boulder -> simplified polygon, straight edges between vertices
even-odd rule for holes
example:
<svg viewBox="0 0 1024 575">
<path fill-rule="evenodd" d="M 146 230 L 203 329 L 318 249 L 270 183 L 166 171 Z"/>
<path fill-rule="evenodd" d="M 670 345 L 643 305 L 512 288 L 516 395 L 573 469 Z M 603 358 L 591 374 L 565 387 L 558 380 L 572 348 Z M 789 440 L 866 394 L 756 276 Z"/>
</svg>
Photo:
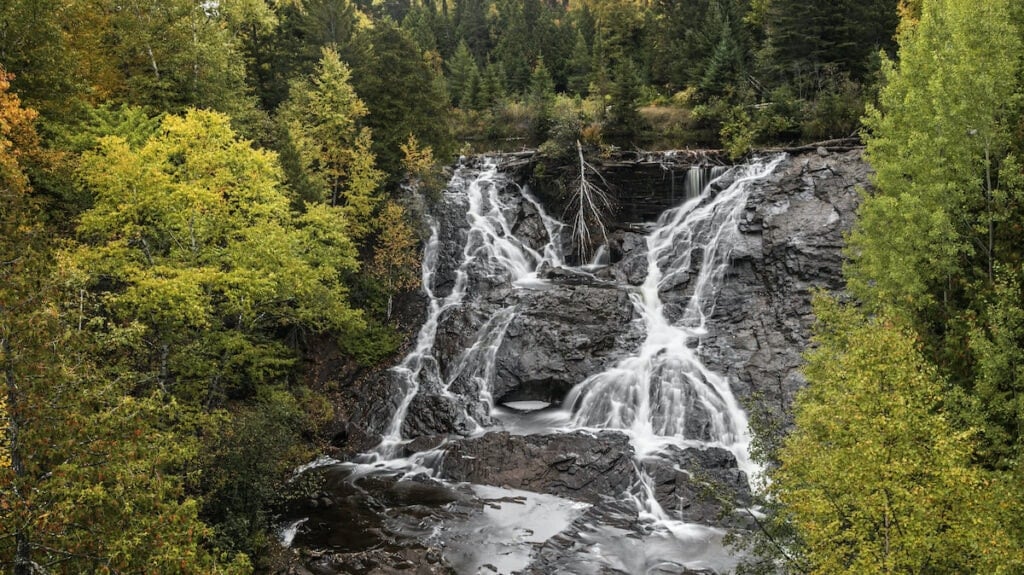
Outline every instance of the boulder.
<svg viewBox="0 0 1024 575">
<path fill-rule="evenodd" d="M 458 441 L 448 446 L 440 467 L 440 476 L 450 480 L 534 491 L 592 503 L 624 493 L 634 483 L 635 473 L 632 457 L 632 448 L 626 435 L 618 432 L 605 432 L 598 435 L 578 431 L 564 434 L 518 436 L 503 432 L 491 432 L 480 437 Z"/>
<path fill-rule="evenodd" d="M 655 498 L 664 511 L 676 519 L 692 523 L 738 526 L 746 526 L 744 515 L 733 513 L 736 509 L 748 507 L 752 502 L 747 475 L 737 468 L 735 457 L 728 450 L 713 447 L 705 449 L 668 446 L 664 451 L 643 460 L 643 468 L 650 478 L 654 489 Z"/>
</svg>

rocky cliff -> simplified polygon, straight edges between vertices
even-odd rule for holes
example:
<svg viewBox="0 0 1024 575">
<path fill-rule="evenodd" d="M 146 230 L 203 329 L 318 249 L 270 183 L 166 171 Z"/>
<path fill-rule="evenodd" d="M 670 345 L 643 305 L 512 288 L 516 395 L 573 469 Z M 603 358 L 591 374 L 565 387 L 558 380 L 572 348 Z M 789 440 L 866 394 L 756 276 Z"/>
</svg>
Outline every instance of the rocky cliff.
<svg viewBox="0 0 1024 575">
<path fill-rule="evenodd" d="M 547 494 L 588 504 L 587 510 L 550 539 L 535 543 L 529 573 L 556 572 L 554 565 L 590 564 L 592 542 L 604 528 L 642 534 L 642 505 L 656 505 L 659 518 L 742 529 L 748 520 L 731 510 L 749 502 L 749 483 L 727 441 L 714 436 L 715 411 L 690 410 L 679 436 L 693 439 L 648 452 L 632 435 L 588 427 L 570 419 L 575 405 L 562 404 L 580 384 L 638 351 L 645 339 L 645 322 L 636 299 L 648 273 L 646 234 L 652 229 L 651 213 L 679 200 L 679 179 L 647 177 L 643 193 L 628 192 L 628 169 L 619 161 L 610 179 L 618 193 L 619 215 L 611 228 L 607 265 L 584 268 L 558 264 L 571 247 L 544 205 L 512 179 L 493 180 L 491 215 L 501 221 L 489 243 L 480 239 L 478 207 L 463 193 L 448 193 L 434 209 L 436 264 L 430 275 L 434 303 L 443 301 L 431 339 L 431 352 L 417 358 L 418 384 L 400 424 L 406 457 L 424 452 L 436 479 Z M 708 369 L 724 377 L 746 412 L 784 424 L 794 395 L 803 383 L 799 369 L 813 319 L 810 303 L 813 290 L 841 288 L 842 238 L 853 222 L 859 188 L 868 187 L 868 169 L 857 151 L 820 151 L 783 158 L 768 175 L 749 184 L 724 271 L 709 301 L 702 303 L 708 317 L 689 345 Z M 339 446 L 344 454 L 371 450 L 393 421 L 410 386 L 393 370 L 345 388 Z M 675 255 L 670 244 L 662 259 L 686 262 L 659 282 L 659 312 L 669 324 L 684 324 L 691 296 L 697 288 L 705 255 L 699 246 Z M 535 267 L 511 284 L 501 268 L 514 250 L 532 255 Z M 637 161 L 649 175 L 676 160 L 648 156 Z M 711 185 L 710 196 L 734 184 L 728 174 Z M 715 566 L 729 565 L 717 551 L 700 560 Z M 604 562 L 598 572 L 617 573 L 633 569 Z M 624 508 L 623 497 L 650 503 Z M 676 567 L 706 564 L 679 560 Z"/>
</svg>

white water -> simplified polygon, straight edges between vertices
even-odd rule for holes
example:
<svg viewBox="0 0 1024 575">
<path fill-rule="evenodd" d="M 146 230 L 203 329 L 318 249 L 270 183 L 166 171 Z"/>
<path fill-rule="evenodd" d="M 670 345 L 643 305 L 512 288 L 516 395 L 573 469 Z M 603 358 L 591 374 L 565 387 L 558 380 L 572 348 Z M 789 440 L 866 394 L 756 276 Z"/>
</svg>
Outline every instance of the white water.
<svg viewBox="0 0 1024 575">
<path fill-rule="evenodd" d="M 281 526 L 275 531 L 280 545 L 286 548 L 290 547 L 299 529 L 307 520 L 306 517 L 298 520 L 293 521 Z"/>
<path fill-rule="evenodd" d="M 429 304 L 427 318 L 418 335 L 414 349 L 394 370 L 401 384 L 402 399 L 369 465 L 358 465 L 357 474 L 386 470 L 410 475 L 429 471 L 441 450 L 401 459 L 402 426 L 414 397 L 421 392 L 452 395 L 452 382 L 470 380 L 479 394 L 469 400 L 482 402 L 516 433 L 548 433 L 577 429 L 617 429 L 629 433 L 636 457 L 637 483 L 629 493 L 607 495 L 631 498 L 640 517 L 651 528 L 643 537 L 619 532 L 618 528 L 598 524 L 582 535 L 588 547 L 578 556 L 582 566 L 605 565 L 635 573 L 666 565 L 729 570 L 736 564 L 722 545 L 723 530 L 674 520 L 657 502 L 642 463 L 668 446 L 729 449 L 752 483 L 759 471 L 749 456 L 750 437 L 746 418 L 725 378 L 707 368 L 699 358 L 699 346 L 739 233 L 737 223 L 744 209 L 750 185 L 771 172 L 780 159 L 744 167 L 729 186 L 711 197 L 709 175 L 720 175 L 723 170 L 690 170 L 686 187 L 701 186 L 702 194 L 665 213 L 646 239 L 647 276 L 643 284 L 630 295 L 647 334 L 639 349 L 607 370 L 586 379 L 570 392 L 561 409 L 533 403 L 494 407 L 490 392 L 496 355 L 518 311 L 513 303 L 485 318 L 473 344 L 454 360 L 445 378 L 433 353 L 439 325 L 454 308 L 466 305 L 475 281 L 521 289 L 543 287 L 548 283 L 536 274 L 542 266 L 566 267 L 558 239 L 567 227 L 546 214 L 537 200 L 520 188 L 521 200 L 510 201 L 509 194 L 516 187 L 501 175 L 495 162 L 489 161 L 478 171 L 460 167 L 443 201 L 465 204 L 468 229 L 450 293 L 436 294 L 435 275 L 440 264 L 441 232 L 435 223 L 424 253 L 422 282 Z M 455 545 L 461 550 L 445 557 L 461 566 L 458 572 L 475 573 L 486 555 L 506 553 L 500 572 L 510 572 L 528 565 L 531 545 L 544 539 L 518 537 L 526 525 L 536 530 L 537 513 L 555 513 L 563 527 L 579 512 L 555 498 L 531 494 L 533 503 L 505 507 L 507 512 L 485 512 L 468 532 L 480 535 Z M 519 201 L 533 207 L 540 216 L 549 242 L 536 250 L 514 235 Z M 675 285 L 686 273 L 692 294 L 681 312 L 666 315 L 661 289 Z M 583 275 L 609 265 L 607 249 L 599 249 L 592 261 L 574 271 Z"/>
<path fill-rule="evenodd" d="M 684 186 L 685 200 L 690 200 L 702 194 L 710 183 L 725 173 L 729 168 L 722 166 L 705 167 L 703 166 L 691 166 L 687 172 Z"/>
<path fill-rule="evenodd" d="M 456 572 L 468 574 L 489 573 L 512 574 L 528 567 L 536 547 L 570 526 L 571 522 L 591 505 L 549 495 L 518 490 L 475 485 L 472 491 L 485 502 L 483 513 L 461 524 L 451 525 L 439 538 L 447 548 L 445 556 Z"/>
<path fill-rule="evenodd" d="M 434 279 L 439 263 L 440 238 L 437 223 L 431 225 L 432 232 L 424 252 L 421 280 L 423 289 L 428 299 L 428 316 L 418 334 L 415 347 L 394 370 L 403 385 L 403 397 L 375 453 L 382 458 L 395 458 L 404 442 L 401 433 L 401 428 L 413 400 L 423 386 L 433 387 L 434 392 L 447 393 L 453 377 L 445 382 L 433 353 L 439 322 L 445 313 L 463 303 L 470 277 L 470 267 L 480 266 L 473 272 L 520 287 L 538 286 L 544 283 L 536 277 L 536 271 L 541 265 L 562 266 L 562 253 L 555 240 L 563 225 L 547 215 L 538 201 L 524 189 L 518 188 L 522 197 L 538 211 L 549 237 L 547 244 L 540 253 L 517 238 L 513 232 L 513 209 L 501 196 L 501 190 L 512 183 L 498 171 L 497 161 L 488 159 L 478 172 L 463 168 L 457 171 L 445 195 L 445 201 L 465 201 L 467 205 L 466 215 L 469 228 L 453 288 L 448 295 L 441 297 L 434 293 Z M 478 342 L 492 360 L 506 328 L 514 316 L 514 310 L 507 310 L 497 323 L 497 330 L 490 330 L 490 343 Z M 490 402 L 488 385 L 482 385 L 483 400 Z M 477 354 L 479 348 L 465 351 L 464 357 Z M 486 379 L 494 374 L 486 373 L 481 376 Z M 464 365 L 455 371 L 457 377 Z"/>
<path fill-rule="evenodd" d="M 715 294 L 729 265 L 731 252 L 739 238 L 738 222 L 746 203 L 750 184 L 770 174 L 781 159 L 748 165 L 729 187 L 710 198 L 703 194 L 662 215 L 655 230 L 647 236 L 647 276 L 638 293 L 633 294 L 633 303 L 646 325 L 646 338 L 639 350 L 607 371 L 591 376 L 572 390 L 565 403 L 574 406 L 573 425 L 581 428 L 628 429 L 638 456 L 651 455 L 667 445 L 725 447 L 735 455 L 739 468 L 753 480 L 759 470 L 749 457 L 750 438 L 747 419 L 725 378 L 705 367 L 698 355 L 699 339 L 706 334 L 707 317 L 713 312 Z M 693 291 L 680 320 L 672 324 L 666 317 L 659 290 L 677 274 L 690 273 L 700 257 L 698 274 L 691 281 Z M 702 425 L 692 425 L 695 417 Z"/>
</svg>

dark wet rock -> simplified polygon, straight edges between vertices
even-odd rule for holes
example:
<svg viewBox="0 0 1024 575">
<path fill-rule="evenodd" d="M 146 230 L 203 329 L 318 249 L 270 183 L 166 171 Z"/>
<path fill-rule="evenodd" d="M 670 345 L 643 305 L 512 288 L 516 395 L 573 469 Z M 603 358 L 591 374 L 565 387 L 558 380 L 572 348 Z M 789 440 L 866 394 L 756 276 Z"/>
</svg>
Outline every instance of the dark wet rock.
<svg viewBox="0 0 1024 575">
<path fill-rule="evenodd" d="M 590 375 L 601 371 L 614 360 L 621 356 L 621 347 L 617 345 L 628 332 L 634 311 L 627 293 L 621 290 L 583 285 L 560 285 L 524 294 L 494 358 L 493 398 L 504 401 L 528 399 L 559 402 L 571 388 Z M 545 381 L 548 386 L 537 386 Z"/>
<path fill-rule="evenodd" d="M 614 282 L 591 273 L 563 267 L 546 267 L 538 270 L 538 276 L 555 284 L 561 286 L 567 286 L 580 285 L 598 288 L 615 289 L 619 287 Z"/>
<path fill-rule="evenodd" d="M 844 286 L 841 274 L 843 234 L 852 227 L 858 202 L 858 189 L 869 187 L 869 166 L 862 160 L 860 150 L 822 155 L 815 152 L 787 158 L 769 178 L 753 187 L 741 225 L 744 239 L 737 252 L 709 322 L 709 336 L 701 342 L 702 355 L 711 368 L 728 376 L 737 394 L 750 412 L 786 421 L 794 395 L 805 384 L 799 370 L 802 363 L 801 355 L 808 345 L 813 316 L 810 303 L 813 289 L 838 290 Z"/>
<path fill-rule="evenodd" d="M 643 468 L 652 480 L 656 500 L 673 518 L 693 523 L 736 526 L 746 526 L 746 516 L 734 511 L 751 505 L 751 495 L 747 475 L 738 469 L 732 452 L 719 448 L 700 449 L 696 448 L 683 449 L 676 446 L 670 446 L 661 452 L 643 461 Z"/>
<path fill-rule="evenodd" d="M 423 435 L 414 439 L 404 446 L 404 451 L 406 456 L 435 449 L 441 446 L 447 439 L 447 435 Z"/>
<path fill-rule="evenodd" d="M 402 425 L 401 430 L 403 437 L 414 437 L 453 433 L 466 436 L 473 430 L 474 426 L 467 413 L 466 400 L 448 395 L 419 393 L 413 399 L 409 407 L 408 414 Z"/>
<path fill-rule="evenodd" d="M 412 403 L 401 433 L 416 440 L 404 446 L 407 455 L 443 447 L 438 473 L 446 479 L 536 491 L 587 502 L 593 505 L 566 529 L 540 546 L 527 573 L 535 575 L 572 572 L 608 573 L 702 573 L 679 564 L 646 564 L 641 547 L 651 525 L 643 522 L 630 495 L 637 495 L 640 468 L 651 480 L 656 501 L 676 520 L 745 529 L 750 523 L 739 510 L 751 501 L 746 479 L 727 450 L 671 448 L 637 463 L 627 437 L 617 432 L 519 436 L 495 431 L 473 438 L 459 438 L 490 422 L 488 402 L 539 400 L 557 404 L 574 385 L 637 349 L 644 331 L 630 299 L 647 274 L 645 234 L 657 213 L 682 201 L 672 190 L 681 169 L 664 178 L 665 165 L 645 158 L 640 187 L 617 186 L 621 209 L 612 227 L 608 265 L 586 274 L 553 267 L 537 271 L 548 283 L 540 288 L 512 287 L 500 277 L 471 280 L 464 302 L 447 310 L 439 322 L 435 359 L 426 360 L 420 395 Z M 784 425 L 794 394 L 804 383 L 798 371 L 813 320 L 809 299 L 813 289 L 841 290 L 842 234 L 852 226 L 858 186 L 868 186 L 868 168 L 857 152 L 811 152 L 784 160 L 774 174 L 753 186 L 739 225 L 741 238 L 707 324 L 707 334 L 692 344 L 711 369 L 726 376 L 753 419 L 766 414 Z M 442 573 L 449 568 L 442 551 L 428 547 L 432 531 L 459 514 L 482 506 L 468 494 L 423 478 L 408 480 L 386 474 L 335 485 L 310 497 L 296 511 L 311 518 L 296 537 L 296 546 L 325 550 L 303 560 L 303 569 L 316 573 Z M 342 381 L 335 438 L 348 454 L 375 446 L 403 397 L 406 383 L 392 370 Z M 436 294 L 446 296 L 456 284 L 468 231 L 465 200 L 447 193 L 431 210 L 439 230 L 438 267 L 431 284 Z M 514 183 L 499 182 L 516 233 L 537 250 L 547 239 L 538 209 L 528 200 L 514 199 Z M 661 293 L 667 317 L 677 320 L 683 313 L 701 257 L 695 253 L 692 268 L 665 279 Z M 621 545 L 619 556 L 635 556 L 634 563 L 596 564 L 591 550 L 600 545 Z M 705 414 L 690 417 L 682 428 L 689 438 L 705 437 L 709 422 Z M 633 177 L 619 171 L 615 182 L 628 182 Z M 481 261 L 472 262 L 471 271 L 483 270 Z"/>
<path fill-rule="evenodd" d="M 303 570 L 295 573 L 311 573 L 315 575 L 345 575 L 354 574 L 377 575 L 454 575 L 455 571 L 449 566 L 439 561 L 430 561 L 428 557 L 432 558 L 437 554 L 437 550 L 430 548 L 410 548 L 397 551 L 376 550 L 348 553 L 328 553 L 309 559 L 305 567 L 298 567 Z"/>
<path fill-rule="evenodd" d="M 602 273 L 621 283 L 631 285 L 641 285 L 646 277 L 647 271 L 647 248 L 645 235 L 636 231 L 616 230 L 610 237 L 612 261 L 615 263 Z"/>
<path fill-rule="evenodd" d="M 601 575 L 623 573 L 608 566 L 602 565 L 589 556 L 589 552 L 594 544 L 592 526 L 601 525 L 625 534 L 642 532 L 642 527 L 635 507 L 630 501 L 606 499 L 589 508 L 566 529 L 546 541 L 536 552 L 530 566 L 525 570 L 524 575 L 545 575 L 564 572 L 596 573 Z"/>
<path fill-rule="evenodd" d="M 406 478 L 399 474 L 383 473 L 366 475 L 354 474 L 349 467 L 337 466 L 318 469 L 312 473 L 321 474 L 323 493 L 304 506 L 292 505 L 288 516 L 307 519 L 298 529 L 293 544 L 299 551 L 292 560 L 290 567 L 278 572 L 303 574 L 309 572 L 319 575 L 362 573 L 423 575 L 437 575 L 454 573 L 438 549 L 427 543 L 432 528 L 430 522 L 443 520 L 445 508 L 462 505 L 476 505 L 472 496 L 424 475 Z M 319 503 L 325 497 L 333 503 L 327 507 Z"/>
<path fill-rule="evenodd" d="M 641 326 L 633 324 L 634 308 L 627 291 L 579 274 L 572 274 L 570 282 L 553 283 L 537 289 L 494 289 L 456 308 L 442 318 L 435 346 L 450 390 L 466 398 L 492 397 L 495 402 L 534 400 L 558 404 L 571 388 L 593 373 L 599 372 L 639 345 Z M 475 420 L 480 421 L 479 413 L 471 411 Z M 490 382 L 489 389 L 480 389 L 485 382 Z M 486 417 L 486 405 L 477 405 L 477 412 L 481 406 Z"/>
<path fill-rule="evenodd" d="M 594 502 L 623 493 L 635 482 L 635 472 L 632 460 L 632 449 L 626 435 L 616 432 L 606 432 L 596 435 L 584 432 L 550 435 L 516 436 L 505 432 L 492 432 L 480 437 L 458 441 L 449 446 L 440 467 L 441 475 L 450 480 L 527 490 L 566 497 L 581 501 Z"/>
</svg>

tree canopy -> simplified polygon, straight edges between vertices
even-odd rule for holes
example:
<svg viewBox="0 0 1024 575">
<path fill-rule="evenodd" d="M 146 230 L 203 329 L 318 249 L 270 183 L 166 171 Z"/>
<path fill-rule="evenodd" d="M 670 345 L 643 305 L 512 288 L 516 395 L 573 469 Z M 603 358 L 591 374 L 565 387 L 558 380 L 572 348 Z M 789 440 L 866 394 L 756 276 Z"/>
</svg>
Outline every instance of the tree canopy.
<svg viewBox="0 0 1024 575">
<path fill-rule="evenodd" d="M 0 4 L 0 366 L 0 565 L 15 572 L 248 572 L 259 564 L 289 468 L 310 454 L 310 441 L 330 441 L 320 427 L 333 416 L 326 396 L 400 348 L 403 300 L 419 286 L 419 216 L 442 187 L 440 165 L 480 147 L 540 146 L 546 161 L 650 144 L 721 148 L 739 158 L 753 147 L 861 139 L 875 174 L 847 243 L 843 303 L 821 299 L 815 347 L 807 356 L 808 389 L 796 403 L 792 433 L 775 457 L 769 502 L 791 563 L 771 557 L 761 565 L 815 572 L 1012 572 L 1020 569 L 1024 522 L 1021 468 L 1024 343 L 1024 134 L 1024 4 L 1011 0 L 651 0 L 469 0 L 377 2 L 362 0 L 11 0 Z M 340 370 L 327 381 L 311 375 L 327 356 Z"/>
</svg>

